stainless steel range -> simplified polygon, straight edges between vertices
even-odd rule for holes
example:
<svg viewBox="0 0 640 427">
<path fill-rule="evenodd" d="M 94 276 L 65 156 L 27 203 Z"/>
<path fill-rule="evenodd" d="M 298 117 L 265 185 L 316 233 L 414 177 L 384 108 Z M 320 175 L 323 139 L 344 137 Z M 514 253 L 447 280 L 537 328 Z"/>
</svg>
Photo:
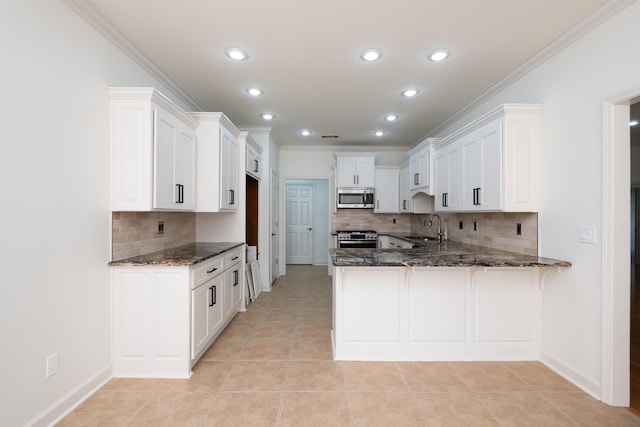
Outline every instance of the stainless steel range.
<svg viewBox="0 0 640 427">
<path fill-rule="evenodd" d="M 337 230 L 338 248 L 377 248 L 377 232 L 373 230 Z"/>
</svg>

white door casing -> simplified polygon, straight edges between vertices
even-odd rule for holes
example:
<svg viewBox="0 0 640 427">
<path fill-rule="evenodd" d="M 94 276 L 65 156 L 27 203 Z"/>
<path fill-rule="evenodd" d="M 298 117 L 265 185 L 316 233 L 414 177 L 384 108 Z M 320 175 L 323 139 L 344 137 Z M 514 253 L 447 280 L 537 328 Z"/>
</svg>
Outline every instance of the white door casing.
<svg viewBox="0 0 640 427">
<path fill-rule="evenodd" d="M 286 189 L 287 193 L 287 264 L 313 264 L 313 231 L 312 227 L 313 221 L 313 185 L 287 185 Z"/>
<path fill-rule="evenodd" d="M 270 226 L 271 262 L 270 275 L 271 285 L 275 281 L 279 274 L 278 269 L 279 250 L 278 243 L 279 235 L 278 237 L 279 211 L 279 204 L 278 206 L 279 196 L 278 175 L 273 170 L 271 173 L 271 200 L 270 219 L 271 223 Z"/>
</svg>

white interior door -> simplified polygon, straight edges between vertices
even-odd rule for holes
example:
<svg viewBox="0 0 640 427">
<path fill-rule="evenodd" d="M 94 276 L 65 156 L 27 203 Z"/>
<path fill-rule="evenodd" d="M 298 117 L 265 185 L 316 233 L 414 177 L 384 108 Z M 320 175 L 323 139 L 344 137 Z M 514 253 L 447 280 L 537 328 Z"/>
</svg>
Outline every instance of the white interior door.
<svg viewBox="0 0 640 427">
<path fill-rule="evenodd" d="M 287 258 L 286 262 L 289 264 L 312 264 L 313 260 L 313 231 L 312 227 L 313 199 L 313 185 L 287 185 L 286 189 L 287 193 Z"/>
</svg>

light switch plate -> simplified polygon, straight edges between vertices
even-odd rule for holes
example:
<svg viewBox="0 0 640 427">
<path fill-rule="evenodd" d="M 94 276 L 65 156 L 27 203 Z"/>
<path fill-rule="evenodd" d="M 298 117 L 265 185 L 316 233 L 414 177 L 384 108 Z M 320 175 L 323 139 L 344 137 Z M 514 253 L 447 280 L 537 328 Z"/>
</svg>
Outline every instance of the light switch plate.
<svg viewBox="0 0 640 427">
<path fill-rule="evenodd" d="M 579 228 L 579 242 L 583 243 L 596 244 L 596 227 L 588 225 L 580 225 Z"/>
</svg>

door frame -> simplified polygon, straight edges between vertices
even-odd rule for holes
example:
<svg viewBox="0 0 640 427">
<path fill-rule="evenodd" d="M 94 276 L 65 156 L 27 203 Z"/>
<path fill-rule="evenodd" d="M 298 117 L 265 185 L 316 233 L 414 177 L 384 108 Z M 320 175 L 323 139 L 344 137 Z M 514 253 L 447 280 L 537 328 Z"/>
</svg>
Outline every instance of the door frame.
<svg viewBox="0 0 640 427">
<path fill-rule="evenodd" d="M 603 165 L 602 214 L 602 349 L 601 399 L 604 403 L 614 406 L 628 406 L 630 401 L 630 210 L 630 202 L 629 189 L 631 185 L 630 170 L 630 136 L 629 125 L 630 105 L 638 101 L 640 92 L 636 91 L 609 99 L 603 101 Z"/>
<path fill-rule="evenodd" d="M 328 185 L 329 200 L 328 201 L 330 208 L 328 211 L 327 224 L 330 231 L 331 223 L 331 215 L 335 210 L 335 188 L 333 176 L 294 176 L 289 175 L 285 176 L 280 176 L 280 187 L 281 191 L 279 193 L 280 198 L 279 203 L 280 210 L 279 211 L 279 220 L 280 224 L 286 224 L 287 219 L 286 216 L 286 185 L 288 180 L 310 181 L 321 180 L 327 181 Z M 286 233 L 280 233 L 279 248 L 279 260 L 286 260 Z M 286 262 L 282 262 L 279 268 L 281 275 L 286 275 Z"/>
<path fill-rule="evenodd" d="M 285 214 L 286 221 L 285 226 L 285 232 L 287 236 L 286 242 L 290 242 L 289 236 L 290 234 L 290 225 L 289 220 L 292 213 L 290 207 L 289 190 L 295 188 L 304 188 L 309 189 L 311 203 L 309 211 L 308 210 L 310 220 L 309 227 L 309 240 L 306 248 L 309 252 L 309 255 L 304 257 L 305 261 L 308 259 L 310 264 L 314 264 L 314 249 L 315 231 L 313 226 L 314 222 L 316 197 L 316 186 L 314 182 L 307 183 L 301 182 L 287 182 L 285 190 L 288 193 L 285 195 L 287 212 Z M 294 262 L 291 258 L 296 258 L 300 257 L 300 253 L 299 249 L 292 257 L 287 248 L 287 259 L 285 260 L 286 264 L 306 264 L 306 262 Z M 300 240 L 299 235 L 298 237 L 298 243 Z"/>
</svg>

